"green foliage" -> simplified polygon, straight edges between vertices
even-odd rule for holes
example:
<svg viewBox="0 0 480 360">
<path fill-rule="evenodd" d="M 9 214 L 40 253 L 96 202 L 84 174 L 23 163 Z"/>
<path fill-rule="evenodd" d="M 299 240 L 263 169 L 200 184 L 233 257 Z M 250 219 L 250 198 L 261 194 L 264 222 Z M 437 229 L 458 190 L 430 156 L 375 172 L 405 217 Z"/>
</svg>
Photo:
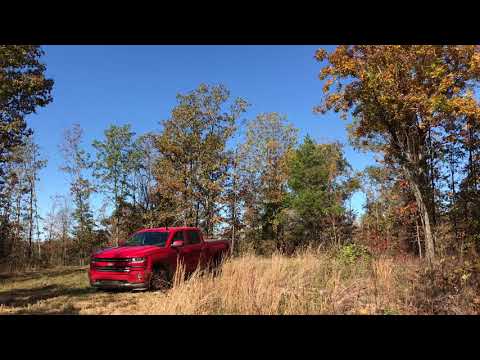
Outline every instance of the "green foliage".
<svg viewBox="0 0 480 360">
<path fill-rule="evenodd" d="M 0 45 L 0 187 L 3 179 L 3 167 L 6 162 L 11 161 L 11 157 L 13 148 L 22 144 L 31 131 L 26 127 L 25 116 L 35 112 L 37 108 L 45 106 L 52 101 L 51 92 L 53 85 L 53 80 L 45 78 L 46 66 L 38 61 L 43 53 L 39 46 L 24 46 Z"/>
<path fill-rule="evenodd" d="M 90 200 L 91 194 L 95 192 L 95 188 L 89 178 L 89 173 L 92 166 L 90 155 L 82 147 L 82 143 L 83 131 L 79 124 L 74 124 L 72 128 L 65 131 L 63 143 L 59 146 L 64 158 L 64 163 L 60 168 L 70 176 L 70 193 L 75 206 L 72 215 L 74 221 L 73 230 L 73 235 L 75 239 L 75 250 L 79 254 L 78 258 L 83 262 L 88 258 L 88 254 L 91 252 L 94 240 L 94 232 L 95 222 L 90 205 Z"/>
<path fill-rule="evenodd" d="M 337 143 L 329 144 L 318 144 L 311 138 L 307 136 L 302 144 L 296 149 L 290 152 L 287 161 L 289 194 L 286 199 L 286 209 L 283 213 L 283 220 L 293 234 L 294 240 L 292 239 L 288 242 L 305 243 L 339 242 L 342 236 L 340 230 L 348 221 L 349 215 L 346 210 L 344 203 L 358 187 L 358 182 L 350 173 L 350 167 L 343 155 L 342 147 Z"/>
<path fill-rule="evenodd" d="M 295 210 L 299 212 L 300 216 L 313 216 L 340 215 L 344 212 L 343 205 L 343 201 L 348 198 L 357 186 L 348 176 L 349 165 L 343 156 L 342 150 L 339 144 L 323 144 L 317 145 L 314 140 L 307 136 L 303 144 L 293 153 L 288 162 L 289 176 L 288 183 L 289 187 L 292 191 L 290 195 L 290 203 Z"/>
<path fill-rule="evenodd" d="M 133 184 L 133 175 L 138 170 L 140 157 L 139 152 L 135 145 L 134 137 L 135 133 L 131 129 L 131 125 L 128 124 L 123 126 L 111 125 L 104 133 L 105 137 L 103 141 L 97 140 L 93 141 L 92 145 L 96 150 L 96 158 L 93 164 L 94 168 L 94 175 L 100 182 L 100 188 L 108 198 L 112 201 L 114 210 L 115 220 L 113 224 L 113 236 L 116 243 L 121 236 L 126 236 L 126 231 L 121 235 L 120 220 L 123 205 L 134 196 L 135 190 Z"/>
<path fill-rule="evenodd" d="M 129 176 L 137 163 L 133 143 L 133 138 L 135 133 L 131 131 L 131 125 L 128 124 L 123 126 L 111 125 L 104 133 L 105 137 L 103 141 L 97 140 L 93 141 L 92 145 L 96 150 L 96 159 L 94 163 L 94 174 L 102 183 L 103 190 L 109 193 L 113 193 L 115 203 L 128 195 L 129 187 Z"/>
<path fill-rule="evenodd" d="M 337 255 L 337 259 L 343 263 L 349 265 L 353 264 L 360 260 L 367 261 L 371 259 L 371 254 L 367 247 L 357 244 L 351 243 L 342 246 L 339 250 Z"/>
<path fill-rule="evenodd" d="M 83 135 L 83 131 L 79 124 L 74 124 L 72 128 L 65 131 L 64 138 L 64 142 L 60 145 L 60 149 L 64 158 L 64 163 L 60 168 L 70 176 L 70 191 L 76 206 L 75 214 L 76 220 L 84 225 L 84 220 L 93 218 L 89 206 L 89 199 L 91 195 L 95 190 L 94 186 L 88 178 L 92 163 L 90 159 L 90 154 L 83 149 L 81 144 Z"/>
</svg>

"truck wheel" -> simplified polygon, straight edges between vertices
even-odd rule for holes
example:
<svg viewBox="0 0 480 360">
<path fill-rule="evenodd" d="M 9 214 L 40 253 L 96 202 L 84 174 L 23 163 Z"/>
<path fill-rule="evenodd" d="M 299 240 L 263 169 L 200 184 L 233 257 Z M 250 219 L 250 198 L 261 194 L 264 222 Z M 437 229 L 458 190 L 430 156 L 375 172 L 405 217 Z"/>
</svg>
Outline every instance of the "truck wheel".
<svg viewBox="0 0 480 360">
<path fill-rule="evenodd" d="M 152 274 L 150 278 L 149 287 L 149 289 L 155 291 L 160 290 L 164 290 L 170 287 L 171 285 L 170 276 L 168 271 L 164 268 L 160 267 L 153 270 Z"/>
</svg>

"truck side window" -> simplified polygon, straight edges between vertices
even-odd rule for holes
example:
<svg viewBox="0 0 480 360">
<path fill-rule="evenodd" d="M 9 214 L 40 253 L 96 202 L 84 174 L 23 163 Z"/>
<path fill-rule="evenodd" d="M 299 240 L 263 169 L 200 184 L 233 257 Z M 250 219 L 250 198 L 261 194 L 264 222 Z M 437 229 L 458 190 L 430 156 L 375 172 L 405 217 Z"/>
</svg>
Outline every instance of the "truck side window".
<svg viewBox="0 0 480 360">
<path fill-rule="evenodd" d="M 200 243 L 200 238 L 198 232 L 193 230 L 187 231 L 188 233 L 188 244 L 196 244 Z"/>
<path fill-rule="evenodd" d="M 182 231 L 177 231 L 174 235 L 174 236 L 172 240 L 172 244 L 175 241 L 185 241 L 184 236 L 184 232 Z"/>
</svg>

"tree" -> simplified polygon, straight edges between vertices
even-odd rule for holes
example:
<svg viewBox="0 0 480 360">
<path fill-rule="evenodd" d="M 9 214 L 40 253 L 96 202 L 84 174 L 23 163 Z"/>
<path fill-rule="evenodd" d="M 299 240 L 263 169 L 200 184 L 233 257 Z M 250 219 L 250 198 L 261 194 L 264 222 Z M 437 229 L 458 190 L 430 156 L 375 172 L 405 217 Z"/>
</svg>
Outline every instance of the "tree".
<svg viewBox="0 0 480 360">
<path fill-rule="evenodd" d="M 224 232 L 224 236 L 229 236 L 231 240 L 231 246 L 230 251 L 232 255 L 238 250 L 237 243 L 238 235 L 242 228 L 241 213 L 242 208 L 241 203 L 241 186 L 240 182 L 241 180 L 238 167 L 240 159 L 239 157 L 238 148 L 230 154 L 229 175 L 225 184 L 224 201 L 226 205 L 225 211 L 226 215 L 226 222 L 228 225 L 228 229 Z"/>
<path fill-rule="evenodd" d="M 158 210 L 157 206 L 160 205 L 160 199 L 155 192 L 156 183 L 155 178 L 155 166 L 159 156 L 158 152 L 155 146 L 156 133 L 147 133 L 138 137 L 134 145 L 136 149 L 137 159 L 136 168 L 134 172 L 134 208 L 138 211 L 141 218 L 141 222 L 147 226 L 152 227 L 160 224 L 158 220 L 161 215 L 155 210 Z"/>
<path fill-rule="evenodd" d="M 423 253 L 423 247 L 420 239 L 421 233 L 419 225 L 418 207 L 416 205 L 415 198 L 409 184 L 397 168 L 384 164 L 379 166 L 370 166 L 364 169 L 361 175 L 363 190 L 366 196 L 365 212 L 360 219 L 360 241 L 364 242 L 375 252 L 397 251 L 404 252 L 416 252 L 421 258 Z"/>
<path fill-rule="evenodd" d="M 43 53 L 39 46 L 22 46 L 0 45 L 0 180 L 3 175 L 3 166 L 10 158 L 11 150 L 22 143 L 31 132 L 27 127 L 24 117 L 35 112 L 37 107 L 43 107 L 52 101 L 51 92 L 53 85 L 53 80 L 44 78 L 46 67 L 38 60 Z"/>
<path fill-rule="evenodd" d="M 38 239 L 38 226 L 39 218 L 37 206 L 37 195 L 36 186 L 39 179 L 38 175 L 40 171 L 46 164 L 46 160 L 41 159 L 38 145 L 34 142 L 32 134 L 25 139 L 23 144 L 15 147 L 11 152 L 11 161 L 4 167 L 5 173 L 4 182 L 5 186 L 0 194 L 2 214 L 2 235 L 4 255 L 11 255 L 11 265 L 15 266 L 15 263 L 24 263 L 33 261 L 33 239 L 36 234 Z"/>
<path fill-rule="evenodd" d="M 260 252 L 267 251 L 271 244 L 275 247 L 279 247 L 281 230 L 278 224 L 278 217 L 285 203 L 285 197 L 287 189 L 287 180 L 288 176 L 286 162 L 288 152 L 292 150 L 297 140 L 297 129 L 287 122 L 287 118 L 276 113 L 265 113 L 258 115 L 255 119 L 248 121 L 245 141 L 240 147 L 239 154 L 240 158 L 239 169 L 242 185 L 242 189 L 244 208 L 244 219 L 248 233 L 247 237 L 254 241 L 259 232 L 261 242 L 254 242 Z"/>
<path fill-rule="evenodd" d="M 37 195 L 36 186 L 37 182 L 39 179 L 38 174 L 40 170 L 46 166 L 47 162 L 46 160 L 40 158 L 39 149 L 38 145 L 34 143 L 32 135 L 30 136 L 24 146 L 22 146 L 23 152 L 23 159 L 24 173 L 26 177 L 26 181 L 28 198 L 28 231 L 29 257 L 32 257 L 33 248 L 33 244 L 32 244 L 34 228 L 38 223 Z"/>
<path fill-rule="evenodd" d="M 50 265 L 54 264 L 58 265 L 59 264 L 65 266 L 69 264 L 69 253 L 68 251 L 71 243 L 71 239 L 70 235 L 72 227 L 73 217 L 73 213 L 70 207 L 70 200 L 67 196 L 57 194 L 51 198 L 52 204 L 51 210 L 47 212 L 44 224 L 45 241 L 48 248 L 48 257 L 47 261 Z"/>
<path fill-rule="evenodd" d="M 320 74 L 320 80 L 326 80 L 323 90 L 325 95 L 320 106 L 315 109 L 322 114 L 330 110 L 341 113 L 345 118 L 351 109 L 354 119 L 353 136 L 366 144 L 371 144 L 382 151 L 386 160 L 398 164 L 412 188 L 421 217 L 426 247 L 426 256 L 430 264 L 435 256 L 434 230 L 432 224 L 432 218 L 434 214 L 434 190 L 432 184 L 433 173 L 428 159 L 432 149 L 429 139 L 432 129 L 448 130 L 448 124 L 466 117 L 479 118 L 480 107 L 474 97 L 473 86 L 480 78 L 480 48 L 476 46 L 422 46 L 412 45 L 390 46 L 374 46 L 346 45 L 339 46 L 329 54 L 323 49 L 317 50 L 316 57 L 318 61 L 327 61 Z"/>
<path fill-rule="evenodd" d="M 8 220 L 11 209 L 11 200 L 7 196 L 12 193 L 11 188 L 5 188 L 6 182 L 16 181 L 13 173 L 8 174 L 9 169 L 16 160 L 16 149 L 23 145 L 32 132 L 27 126 L 25 119 L 27 115 L 34 113 L 38 107 L 43 107 L 52 101 L 51 92 L 53 85 L 53 80 L 45 78 L 46 67 L 39 60 L 43 52 L 39 46 L 28 46 L 0 45 L 0 209 L 2 214 L 0 218 L 0 249 L 4 249 L 9 246 L 5 243 L 11 234 L 10 224 Z"/>
<path fill-rule="evenodd" d="M 132 178 L 134 171 L 137 167 L 137 156 L 134 144 L 134 137 L 135 133 L 131 131 L 131 125 L 118 126 L 112 125 L 104 132 L 105 138 L 103 141 L 95 140 L 93 146 L 96 150 L 96 158 L 94 162 L 94 175 L 101 183 L 101 189 L 113 203 L 113 209 L 115 221 L 114 226 L 114 240 L 117 245 L 120 234 L 120 229 L 119 229 L 123 204 L 128 203 L 128 198 L 132 196 Z"/>
<path fill-rule="evenodd" d="M 347 212 L 344 203 L 358 186 L 358 182 L 350 173 L 350 166 L 344 157 L 340 144 L 336 143 L 330 144 L 318 144 L 308 135 L 298 149 L 292 151 L 287 161 L 288 175 L 288 184 L 290 191 L 288 195 L 288 210 L 295 212 L 289 216 L 296 216 L 296 225 L 288 228 L 295 233 L 296 243 L 309 242 L 328 241 L 325 235 L 331 235 L 334 244 L 341 243 L 341 234 L 339 230 L 344 223 L 343 218 Z M 332 229 L 330 234 L 328 228 Z"/>
<path fill-rule="evenodd" d="M 70 178 L 70 191 L 75 207 L 73 214 L 73 218 L 75 222 L 74 235 L 78 245 L 77 248 L 80 253 L 81 266 L 85 258 L 91 247 L 93 231 L 95 225 L 92 212 L 90 206 L 90 196 L 95 190 L 92 183 L 88 178 L 88 172 L 92 165 L 89 154 L 81 146 L 83 131 L 79 124 L 74 124 L 71 129 L 67 129 L 64 133 L 64 142 L 59 146 L 64 159 L 64 163 L 61 167 L 61 170 L 68 174 Z"/>
<path fill-rule="evenodd" d="M 184 95 L 178 94 L 177 99 L 178 103 L 172 111 L 171 118 L 163 122 L 163 131 L 157 138 L 156 145 L 159 155 L 156 167 L 157 192 L 166 195 L 174 205 L 171 209 L 170 217 L 175 217 L 185 225 L 202 226 L 207 235 L 211 235 L 218 224 L 222 221 L 220 213 L 222 206 L 221 201 L 224 185 L 228 177 L 229 154 L 226 148 L 227 141 L 231 138 L 235 130 L 236 121 L 246 108 L 248 104 L 242 98 L 236 98 L 228 107 L 230 92 L 222 85 L 212 86 L 201 84 L 198 88 Z"/>
</svg>

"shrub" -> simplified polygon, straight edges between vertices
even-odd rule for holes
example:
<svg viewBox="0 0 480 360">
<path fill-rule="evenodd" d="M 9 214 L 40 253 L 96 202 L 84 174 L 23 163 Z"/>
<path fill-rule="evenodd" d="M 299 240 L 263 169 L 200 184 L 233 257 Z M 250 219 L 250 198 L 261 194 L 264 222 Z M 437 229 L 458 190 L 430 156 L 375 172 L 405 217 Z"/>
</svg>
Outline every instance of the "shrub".
<svg viewBox="0 0 480 360">
<path fill-rule="evenodd" d="M 338 260 L 345 264 L 349 265 L 355 263 L 360 259 L 365 260 L 371 260 L 371 254 L 367 247 L 358 244 L 350 243 L 352 244 L 343 245 L 340 249 L 337 256 Z"/>
</svg>

